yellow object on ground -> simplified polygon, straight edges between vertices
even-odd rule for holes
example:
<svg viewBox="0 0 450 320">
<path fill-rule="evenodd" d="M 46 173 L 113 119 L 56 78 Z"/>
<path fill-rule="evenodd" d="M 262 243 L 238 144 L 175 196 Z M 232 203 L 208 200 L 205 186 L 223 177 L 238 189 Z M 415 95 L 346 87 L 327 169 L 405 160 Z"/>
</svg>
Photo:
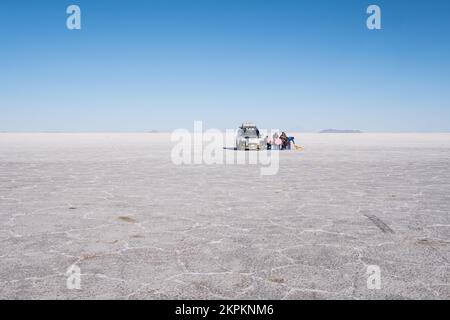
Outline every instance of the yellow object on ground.
<svg viewBox="0 0 450 320">
<path fill-rule="evenodd" d="M 303 151 L 304 149 L 304 147 L 300 146 L 294 144 L 294 147 L 296 151 Z"/>
</svg>

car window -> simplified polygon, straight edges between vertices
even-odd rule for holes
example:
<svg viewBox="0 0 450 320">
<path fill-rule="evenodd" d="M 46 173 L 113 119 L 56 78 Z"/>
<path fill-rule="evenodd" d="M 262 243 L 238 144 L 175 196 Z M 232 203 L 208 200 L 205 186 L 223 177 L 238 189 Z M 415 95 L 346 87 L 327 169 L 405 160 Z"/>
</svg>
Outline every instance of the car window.
<svg viewBox="0 0 450 320">
<path fill-rule="evenodd" d="M 243 135 L 246 137 L 252 138 L 256 138 L 257 136 L 256 128 L 246 128 Z"/>
</svg>

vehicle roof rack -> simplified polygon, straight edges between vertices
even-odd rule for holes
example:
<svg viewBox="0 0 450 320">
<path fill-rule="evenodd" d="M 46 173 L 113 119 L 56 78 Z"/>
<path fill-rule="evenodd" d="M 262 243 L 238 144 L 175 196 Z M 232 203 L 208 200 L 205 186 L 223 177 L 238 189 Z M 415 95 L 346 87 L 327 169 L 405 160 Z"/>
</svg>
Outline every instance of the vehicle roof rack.
<svg viewBox="0 0 450 320">
<path fill-rule="evenodd" d="M 252 123 L 248 122 L 246 122 L 242 124 L 241 128 L 249 128 L 256 127 L 256 125 Z"/>
</svg>

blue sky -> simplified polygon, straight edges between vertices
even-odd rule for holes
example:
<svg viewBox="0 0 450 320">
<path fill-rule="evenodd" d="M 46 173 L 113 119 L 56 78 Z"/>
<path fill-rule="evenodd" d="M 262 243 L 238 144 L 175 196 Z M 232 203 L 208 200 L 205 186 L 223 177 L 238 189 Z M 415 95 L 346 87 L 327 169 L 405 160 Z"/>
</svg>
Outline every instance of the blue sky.
<svg viewBox="0 0 450 320">
<path fill-rule="evenodd" d="M 305 131 L 315 131 L 328 128 L 355 129 L 366 131 L 450 131 L 450 0 L 421 1 L 302 0 L 130 0 L 53 0 L 26 1 L 20 0 L 1 0 L 0 5 L 0 131 L 128 131 L 171 130 L 177 128 L 192 128 L 193 120 L 203 120 L 206 127 L 235 128 L 244 120 L 255 121 L 260 127 Z M 382 30 L 372 31 L 366 28 L 366 8 L 371 4 L 380 5 L 382 12 Z M 69 31 L 66 27 L 66 7 L 71 4 L 79 4 L 82 14 L 82 29 Z"/>
</svg>

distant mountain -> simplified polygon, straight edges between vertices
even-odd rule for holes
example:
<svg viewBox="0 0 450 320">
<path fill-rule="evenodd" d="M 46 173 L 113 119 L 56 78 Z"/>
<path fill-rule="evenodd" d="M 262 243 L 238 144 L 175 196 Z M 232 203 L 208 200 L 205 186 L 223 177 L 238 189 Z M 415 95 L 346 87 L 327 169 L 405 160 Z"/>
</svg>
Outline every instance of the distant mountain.
<svg viewBox="0 0 450 320">
<path fill-rule="evenodd" d="M 339 129 L 327 129 L 319 132 L 320 133 L 362 133 L 361 131 L 357 130 L 351 130 L 343 129 L 345 130 Z"/>
</svg>

